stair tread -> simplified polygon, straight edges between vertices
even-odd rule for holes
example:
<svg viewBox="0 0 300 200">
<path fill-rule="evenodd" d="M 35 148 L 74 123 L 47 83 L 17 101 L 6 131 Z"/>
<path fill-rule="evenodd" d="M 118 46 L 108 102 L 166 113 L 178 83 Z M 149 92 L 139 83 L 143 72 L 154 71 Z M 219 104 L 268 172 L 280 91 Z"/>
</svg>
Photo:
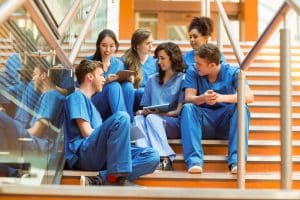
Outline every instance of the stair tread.
<svg viewBox="0 0 300 200">
<path fill-rule="evenodd" d="M 280 146 L 280 140 L 249 140 L 248 143 L 249 146 Z M 202 140 L 202 144 L 205 145 L 226 145 L 228 144 L 228 140 L 211 139 L 212 140 Z M 170 144 L 176 144 L 181 145 L 181 139 L 169 139 L 168 142 Z M 292 142 L 293 146 L 300 146 L 300 140 L 293 140 Z"/>
<path fill-rule="evenodd" d="M 236 179 L 238 175 L 234 175 L 229 172 L 204 172 L 200 174 L 191 174 L 186 171 L 177 170 L 175 171 L 164 171 L 156 170 L 154 173 L 145 175 L 140 178 L 145 178 L 150 179 L 148 178 L 157 179 L 187 179 L 191 180 L 198 179 Z M 280 172 L 246 172 L 245 177 L 249 180 L 280 180 Z M 68 170 L 64 170 L 62 174 L 64 176 L 75 177 L 79 177 L 83 175 L 86 176 L 97 176 L 99 172 L 95 171 L 80 171 Z M 300 180 L 300 172 L 293 172 L 293 180 Z"/>
</svg>

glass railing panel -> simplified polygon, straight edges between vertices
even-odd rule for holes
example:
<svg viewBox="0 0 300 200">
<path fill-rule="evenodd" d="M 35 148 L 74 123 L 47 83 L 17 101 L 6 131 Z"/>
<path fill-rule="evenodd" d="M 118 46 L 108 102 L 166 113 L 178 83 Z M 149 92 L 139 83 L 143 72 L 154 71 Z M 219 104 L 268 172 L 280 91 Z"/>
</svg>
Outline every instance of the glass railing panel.
<svg viewBox="0 0 300 200">
<path fill-rule="evenodd" d="M 107 26 L 107 1 L 101 1 L 96 14 L 91 24 L 83 42 L 81 46 L 80 52 L 75 63 L 78 63 L 79 60 L 89 55 L 94 51 L 95 47 L 95 43 L 99 33 L 102 30 Z M 67 55 L 70 55 L 74 44 L 77 38 L 80 34 L 82 30 L 82 28 L 94 2 L 94 1 L 90 0 L 86 0 L 88 1 L 81 2 L 81 4 L 78 12 L 69 24 L 70 24 L 66 32 L 62 37 L 62 45 Z"/>
<path fill-rule="evenodd" d="M 57 171 L 57 168 L 63 157 L 63 129 L 64 109 L 63 105 L 65 96 L 68 91 L 61 89 L 72 85 L 71 73 L 61 68 L 54 73 L 50 70 L 54 62 L 55 56 L 54 52 L 49 46 L 28 14 L 22 7 L 10 16 L 11 17 L 4 23 L 0 25 L 0 40 L 1 44 L 0 53 L 0 84 L 0 134 L 1 138 L 0 143 L 0 179 L 9 177 L 15 179 L 15 183 L 30 184 L 51 183 L 54 176 Z"/>
<path fill-rule="evenodd" d="M 43 3 L 47 6 L 49 13 L 54 19 L 57 25 L 59 25 L 63 20 L 65 16 L 69 10 L 72 5 L 73 1 L 74 0 L 43 0 Z"/>
</svg>

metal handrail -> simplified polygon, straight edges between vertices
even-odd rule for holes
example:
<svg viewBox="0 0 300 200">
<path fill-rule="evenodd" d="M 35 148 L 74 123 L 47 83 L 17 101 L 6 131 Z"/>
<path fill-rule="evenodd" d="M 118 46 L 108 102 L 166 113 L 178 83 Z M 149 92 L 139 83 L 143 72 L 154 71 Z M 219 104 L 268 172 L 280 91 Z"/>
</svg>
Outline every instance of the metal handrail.
<svg viewBox="0 0 300 200">
<path fill-rule="evenodd" d="M 23 4 L 25 0 L 9 0 L 11 1 L 6 1 L 0 8 L 0 24 L 1 24 L 7 20 L 11 15 L 14 12 L 23 5 Z"/>
<path fill-rule="evenodd" d="M 64 51 L 61 47 L 56 39 L 56 38 L 49 27 L 47 23 L 43 18 L 37 7 L 33 1 L 29 0 L 27 1 L 25 1 L 24 6 L 37 26 L 37 27 L 41 33 L 44 37 L 44 38 L 53 50 L 55 50 L 56 54 L 63 66 L 65 66 L 67 68 L 72 68 L 72 64 L 69 60 Z"/>
<path fill-rule="evenodd" d="M 241 64 L 241 68 L 244 70 L 247 70 L 250 65 L 253 61 L 258 53 L 263 47 L 271 37 L 281 24 L 283 22 L 284 18 L 283 16 L 287 15 L 290 12 L 291 8 L 288 4 L 289 3 L 284 2 L 280 8 L 276 13 L 272 20 L 266 28 L 247 55 Z"/>
<path fill-rule="evenodd" d="M 220 0 L 215 0 L 217 7 L 219 11 L 219 13 L 223 22 L 225 29 L 227 33 L 227 35 L 233 47 L 234 52 L 237 58 L 238 63 L 241 64 L 244 58 L 244 56 L 240 47 L 238 44 L 238 41 L 232 36 L 234 35 L 230 29 L 230 23 L 228 17 Z"/>
<path fill-rule="evenodd" d="M 69 57 L 69 61 L 73 64 L 80 49 L 82 43 L 84 39 L 90 25 L 94 16 L 95 15 L 97 10 L 100 3 L 100 0 L 95 0 L 93 5 L 86 20 L 81 32 L 76 41 L 74 45 L 73 46 L 72 50 Z"/>
<path fill-rule="evenodd" d="M 72 6 L 68 12 L 65 16 L 63 20 L 59 26 L 58 29 L 59 34 L 61 35 L 65 32 L 66 28 L 70 22 L 71 20 L 74 16 L 80 5 L 81 0 L 75 0 Z"/>
<path fill-rule="evenodd" d="M 299 16 L 300 14 L 300 1 L 298 0 L 299 1 L 293 0 L 286 0 L 287 3 L 296 11 Z"/>
</svg>

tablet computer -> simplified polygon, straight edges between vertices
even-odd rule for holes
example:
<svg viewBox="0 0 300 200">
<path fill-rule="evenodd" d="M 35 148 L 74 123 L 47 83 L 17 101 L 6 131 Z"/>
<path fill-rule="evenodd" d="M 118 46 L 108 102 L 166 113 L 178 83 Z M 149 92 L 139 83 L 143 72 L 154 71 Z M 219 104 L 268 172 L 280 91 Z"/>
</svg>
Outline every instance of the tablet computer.
<svg viewBox="0 0 300 200">
<path fill-rule="evenodd" d="M 169 104 L 161 104 L 159 105 L 155 105 L 151 106 L 143 107 L 143 109 L 148 109 L 152 111 L 159 110 L 161 112 L 168 112 L 169 110 Z"/>
<path fill-rule="evenodd" d="M 134 75 L 134 71 L 128 70 L 121 70 L 119 71 L 115 74 L 119 76 L 120 77 L 116 80 L 120 82 L 127 81 L 131 75 Z"/>
</svg>

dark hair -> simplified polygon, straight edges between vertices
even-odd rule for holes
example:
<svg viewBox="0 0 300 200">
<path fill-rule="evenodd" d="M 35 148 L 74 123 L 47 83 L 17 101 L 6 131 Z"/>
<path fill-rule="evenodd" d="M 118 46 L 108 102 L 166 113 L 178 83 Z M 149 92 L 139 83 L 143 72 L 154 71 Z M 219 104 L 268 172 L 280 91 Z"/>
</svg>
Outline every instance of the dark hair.
<svg viewBox="0 0 300 200">
<path fill-rule="evenodd" d="M 119 47 L 119 43 L 114 32 L 112 30 L 108 29 L 105 29 L 101 31 L 98 36 L 96 43 L 96 50 L 93 56 L 93 60 L 100 61 L 102 62 L 102 59 L 100 51 L 100 44 L 102 40 L 106 37 L 109 37 L 113 39 L 115 43 L 116 48 L 116 52 L 117 51 Z"/>
<path fill-rule="evenodd" d="M 185 70 L 185 65 L 182 57 L 182 53 L 178 45 L 172 42 L 165 42 L 167 43 L 162 43 L 157 46 L 154 52 L 155 57 L 158 58 L 158 53 L 161 51 L 166 51 L 164 52 L 168 55 L 171 62 L 171 66 L 174 71 L 177 72 L 184 72 Z M 161 70 L 160 66 L 159 68 L 159 84 L 163 84 L 163 78 L 165 74 L 165 71 Z"/>
<path fill-rule="evenodd" d="M 203 16 L 201 17 L 194 17 L 188 27 L 188 29 L 189 33 L 192 29 L 196 29 L 202 36 L 211 36 L 211 35 L 213 31 L 213 23 L 212 19 L 208 17 Z"/>
<path fill-rule="evenodd" d="M 133 34 L 131 38 L 131 47 L 125 52 L 124 57 L 124 63 L 127 68 L 128 69 L 134 71 L 134 75 L 135 79 L 134 86 L 136 88 L 138 88 L 142 80 L 142 72 L 140 68 L 141 61 L 137 52 L 137 46 L 144 42 L 146 40 L 150 37 L 152 33 L 148 30 L 147 29 L 139 28 Z"/>
<path fill-rule="evenodd" d="M 221 54 L 219 49 L 216 45 L 208 43 L 209 44 L 204 44 L 199 48 L 195 50 L 195 55 L 199 56 L 200 58 L 205 59 L 209 62 L 207 63 L 216 63 L 214 64 L 219 65 L 220 61 Z"/>
<path fill-rule="evenodd" d="M 86 75 L 87 74 L 95 71 L 96 68 L 101 67 L 102 69 L 102 63 L 98 61 L 86 60 L 82 60 L 79 65 L 75 68 L 75 72 L 77 79 L 78 83 L 81 84 L 83 82 Z"/>
</svg>

